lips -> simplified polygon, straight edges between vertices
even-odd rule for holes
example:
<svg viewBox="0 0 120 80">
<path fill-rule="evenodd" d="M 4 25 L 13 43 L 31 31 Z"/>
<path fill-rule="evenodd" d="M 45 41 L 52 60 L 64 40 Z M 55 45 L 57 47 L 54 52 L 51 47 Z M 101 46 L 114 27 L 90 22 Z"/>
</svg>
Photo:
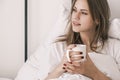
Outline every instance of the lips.
<svg viewBox="0 0 120 80">
<path fill-rule="evenodd" d="M 74 21 L 71 23 L 75 26 L 80 26 L 81 24 L 75 21 Z"/>
</svg>

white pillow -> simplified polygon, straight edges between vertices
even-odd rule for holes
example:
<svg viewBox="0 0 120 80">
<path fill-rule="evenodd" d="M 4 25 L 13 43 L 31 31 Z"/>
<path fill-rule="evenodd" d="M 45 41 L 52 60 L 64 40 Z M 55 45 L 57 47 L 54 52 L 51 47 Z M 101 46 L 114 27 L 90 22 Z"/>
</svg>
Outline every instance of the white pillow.
<svg viewBox="0 0 120 80">
<path fill-rule="evenodd" d="M 109 33 L 108 33 L 110 37 L 111 37 L 115 38 L 120 39 L 120 19 L 116 18 L 112 20 L 110 24 Z"/>
<path fill-rule="evenodd" d="M 58 18 L 54 25 L 54 27 L 53 27 L 51 32 L 48 36 L 47 40 L 46 41 L 47 44 L 52 42 L 56 40 L 56 37 L 61 36 L 59 35 L 65 34 L 65 29 L 67 25 L 69 18 L 71 7 L 72 0 L 61 0 L 60 2 L 59 11 Z"/>
</svg>

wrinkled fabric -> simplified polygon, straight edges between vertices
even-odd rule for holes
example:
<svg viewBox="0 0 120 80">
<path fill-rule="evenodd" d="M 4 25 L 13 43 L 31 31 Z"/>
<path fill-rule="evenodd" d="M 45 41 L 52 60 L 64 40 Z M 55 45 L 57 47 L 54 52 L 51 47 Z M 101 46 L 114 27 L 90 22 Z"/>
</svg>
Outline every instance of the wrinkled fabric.
<svg viewBox="0 0 120 80">
<path fill-rule="evenodd" d="M 27 61 L 22 67 L 19 71 L 15 79 L 16 80 L 44 80 L 48 75 L 60 62 L 63 56 L 66 51 L 66 46 L 65 42 L 59 42 L 48 45 L 44 45 L 40 46 L 36 52 L 32 55 L 30 57 Z M 98 50 L 102 53 L 96 53 L 94 52 L 88 53 L 91 59 L 99 70 L 105 74 L 105 75 L 109 77 L 113 80 L 120 80 L 120 49 L 120 41 L 116 39 L 109 39 L 105 44 L 105 45 L 102 50 Z M 69 77 L 70 78 L 73 80 L 76 78 L 76 80 L 82 76 L 82 79 L 78 79 L 81 80 L 89 80 L 89 78 L 86 78 L 86 77 L 79 74 L 74 74 L 72 75 L 70 74 L 65 73 L 58 78 L 55 80 L 59 79 L 63 80 Z"/>
</svg>

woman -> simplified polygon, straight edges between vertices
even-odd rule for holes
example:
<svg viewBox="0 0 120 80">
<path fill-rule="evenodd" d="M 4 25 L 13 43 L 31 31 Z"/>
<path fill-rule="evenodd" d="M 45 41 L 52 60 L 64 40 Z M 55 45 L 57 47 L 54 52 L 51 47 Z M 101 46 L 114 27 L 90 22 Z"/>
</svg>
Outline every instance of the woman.
<svg viewBox="0 0 120 80">
<path fill-rule="evenodd" d="M 77 75 L 75 79 L 74 80 L 83 80 L 79 77 L 77 76 L 83 75 L 84 79 L 87 80 L 91 79 L 94 80 L 120 80 L 120 69 L 119 71 L 120 65 L 120 51 L 118 47 L 119 45 L 120 47 L 120 41 L 119 41 L 115 39 L 110 39 L 108 38 L 109 20 L 110 12 L 107 0 L 74 0 L 71 12 L 71 17 L 68 25 L 69 29 L 67 34 L 62 36 L 54 43 L 49 47 L 41 47 L 41 48 L 37 53 L 36 51 L 37 54 L 32 55 L 28 60 L 21 70 L 16 78 L 16 80 L 19 80 L 22 76 L 22 79 L 21 80 L 27 79 L 25 80 L 35 80 L 39 79 L 41 80 L 46 79 L 44 80 L 55 79 L 64 79 L 65 75 L 69 76 L 66 78 L 70 78 L 70 76 Z M 104 55 L 104 54 L 112 56 L 112 57 L 116 63 L 115 63 L 117 66 L 116 70 L 119 72 L 104 73 L 101 69 L 97 67 L 93 60 L 90 58 L 90 54 L 99 54 Z M 75 62 L 76 60 L 80 60 L 85 57 L 82 56 L 77 58 L 71 57 L 75 54 L 81 55 L 80 54 L 79 52 L 73 52 L 70 58 L 71 58 L 71 62 L 68 62 L 66 56 L 66 50 L 69 49 L 76 47 L 76 44 L 83 44 L 87 46 L 87 57 L 86 55 L 87 60 L 81 63 L 79 62 Z M 112 73 L 116 75 L 114 76 L 115 75 L 110 76 L 108 75 Z M 29 78 L 25 76 L 27 73 L 29 76 Z M 28 72 L 27 72 L 23 71 L 25 70 L 28 69 L 28 71 Z M 45 59 L 40 59 L 43 57 L 45 57 Z M 41 54 L 39 53 L 38 55 L 38 52 L 42 52 Z M 73 80 L 74 79 L 67 79 L 69 80 Z M 26 69 L 24 66 L 27 66 Z M 19 75 L 21 74 L 22 75 L 20 77 Z M 111 65 L 114 65 L 111 63 L 110 61 Z M 30 71 L 32 71 L 32 73 L 29 72 Z"/>
</svg>

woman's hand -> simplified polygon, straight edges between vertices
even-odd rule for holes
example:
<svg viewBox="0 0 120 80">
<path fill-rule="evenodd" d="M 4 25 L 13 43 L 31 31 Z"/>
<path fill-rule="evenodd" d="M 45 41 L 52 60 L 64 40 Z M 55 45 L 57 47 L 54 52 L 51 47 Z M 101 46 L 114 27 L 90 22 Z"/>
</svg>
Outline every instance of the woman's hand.
<svg viewBox="0 0 120 80">
<path fill-rule="evenodd" d="M 65 63 L 69 62 L 68 61 L 66 56 L 66 52 L 63 56 L 63 57 L 60 63 L 57 67 L 57 68 L 61 67 L 64 71 L 65 72 L 67 71 L 64 69 L 66 65 Z M 77 46 L 74 44 L 72 44 L 68 46 L 67 49 L 67 50 L 71 50 L 73 48 Z"/>
<path fill-rule="evenodd" d="M 65 63 L 69 62 L 67 61 L 66 52 L 63 56 L 63 57 L 61 61 L 52 72 L 51 71 L 45 80 L 56 78 L 57 78 L 63 74 L 65 72 L 66 72 L 65 68 L 66 64 Z M 70 45 L 66 48 L 69 50 L 70 50 L 76 46 L 73 44 Z"/>
<path fill-rule="evenodd" d="M 65 70 L 71 73 L 76 74 L 80 74 L 90 77 L 95 74 L 96 74 L 97 69 L 93 62 L 91 60 L 87 54 L 87 56 L 86 58 L 88 59 L 83 62 L 76 62 L 79 61 L 84 58 L 84 56 L 80 56 L 76 58 L 77 57 L 71 57 L 75 54 L 77 55 L 81 55 L 81 53 L 79 52 L 75 52 L 77 53 L 73 52 L 73 53 L 70 58 L 71 58 L 72 63 L 67 62 L 65 68 Z"/>
<path fill-rule="evenodd" d="M 83 62 L 76 62 L 79 61 L 84 58 L 84 56 L 80 56 L 76 58 L 77 57 L 72 56 L 75 55 L 80 55 L 83 53 L 77 52 L 73 52 L 70 54 L 70 58 L 72 62 L 69 62 L 65 63 L 65 70 L 70 73 L 75 74 L 81 74 L 86 76 L 94 80 L 111 80 L 109 78 L 100 71 L 99 71 L 90 58 L 88 54 L 87 53 L 86 60 Z"/>
</svg>

